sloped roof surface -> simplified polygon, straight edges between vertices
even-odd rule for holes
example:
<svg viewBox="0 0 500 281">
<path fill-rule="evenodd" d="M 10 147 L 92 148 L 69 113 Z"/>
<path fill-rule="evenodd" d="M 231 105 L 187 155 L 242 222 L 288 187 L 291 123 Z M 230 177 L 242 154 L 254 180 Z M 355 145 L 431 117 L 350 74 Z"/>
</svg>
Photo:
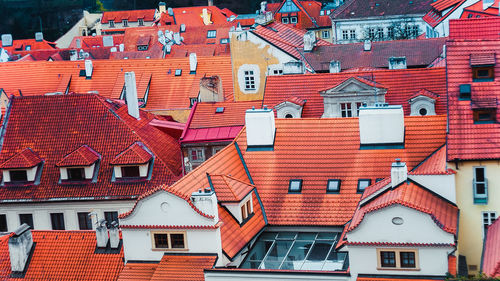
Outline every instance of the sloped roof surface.
<svg viewBox="0 0 500 281">
<path fill-rule="evenodd" d="M 122 152 L 115 157 L 109 164 L 116 165 L 139 164 L 144 164 L 148 162 L 153 156 L 144 145 L 140 142 L 136 142 L 130 146 Z"/>
<path fill-rule="evenodd" d="M 222 175 L 210 175 L 218 200 L 221 202 L 229 201 L 230 202 L 239 202 L 255 188 L 255 186 L 247 182 L 241 181 L 230 176 Z"/>
<path fill-rule="evenodd" d="M 455 173 L 452 170 L 447 168 L 446 153 L 446 146 L 443 146 L 436 151 L 431 155 L 423 162 L 419 164 L 416 168 L 412 170 L 409 174 L 418 175 L 442 175 Z"/>
<path fill-rule="evenodd" d="M 158 266 L 158 263 L 142 263 L 128 262 L 124 267 L 119 276 L 117 281 L 143 281 L 150 280 Z"/>
<path fill-rule="evenodd" d="M 305 52 L 301 48 L 300 53 L 315 71 L 329 72 L 329 65 L 331 61 L 340 61 L 342 70 L 360 67 L 389 68 L 388 61 L 390 57 L 406 57 L 408 67 L 414 67 L 418 66 L 423 67 L 430 65 L 433 61 L 441 55 L 446 38 L 434 38 L 432 39 L 404 40 L 400 40 L 377 42 L 371 42 L 372 46 L 371 51 L 364 51 L 364 43 L 340 44 L 315 47 L 312 52 Z"/>
<path fill-rule="evenodd" d="M 101 20 L 102 23 L 109 23 L 110 20 L 112 20 L 116 23 L 122 22 L 122 20 L 127 20 L 130 22 L 137 22 L 139 18 L 145 21 L 152 21 L 155 19 L 155 15 L 156 9 L 147 9 L 145 10 L 135 10 L 113 11 L 104 11 Z"/>
<path fill-rule="evenodd" d="M 11 270 L 8 244 L 7 240 L 0 242 L 0 279 L 5 280 L 83 280 L 100 280 L 105 281 L 117 279 L 119 274 L 123 267 L 123 247 L 119 253 L 113 254 L 95 253 L 96 247 L 96 240 L 95 231 L 40 231 L 32 230 L 33 240 L 36 244 L 24 278 L 10 278 Z"/>
<path fill-rule="evenodd" d="M 78 148 L 64 157 L 61 161 L 57 162 L 56 166 L 62 167 L 75 166 L 89 166 L 96 162 L 100 157 L 100 155 L 87 145 L 83 145 Z"/>
<path fill-rule="evenodd" d="M 32 149 L 28 148 L 26 148 L 15 154 L 13 156 L 2 162 L 1 166 L 0 164 L 0 169 L 5 169 L 26 168 L 31 168 L 39 164 L 42 160 L 37 153 L 35 153 Z"/>
<path fill-rule="evenodd" d="M 487 9 L 483 9 L 483 2 L 482 0 L 474 3 L 469 6 L 464 8 L 464 11 L 472 12 L 476 13 L 482 17 L 486 17 L 490 16 L 497 17 L 499 16 L 499 8 L 500 2 L 499 0 L 495 0 L 491 1 L 493 2 Z M 465 14 L 468 14 L 463 12 L 461 18 L 466 18 Z"/>
<path fill-rule="evenodd" d="M 195 129 L 199 128 L 216 127 L 244 125 L 245 123 L 245 112 L 253 107 L 261 109 L 262 101 L 243 101 L 241 102 L 222 102 L 206 103 L 202 102 L 197 104 L 191 120 L 189 128 Z M 216 108 L 223 108 L 223 112 L 216 113 Z"/>
<path fill-rule="evenodd" d="M 114 103 L 99 96 L 91 94 L 72 94 L 68 95 L 21 97 L 14 98 L 7 125 L 0 160 L 4 161 L 26 147 L 31 147 L 45 161 L 39 184 L 21 188 L 17 187 L 5 187 L 0 194 L 0 201 L 9 200 L 27 200 L 40 201 L 59 198 L 93 198 L 97 199 L 110 198 L 134 198 L 155 186 L 163 184 L 169 185 L 179 178 L 181 170 L 180 147 L 176 140 L 148 124 L 155 117 L 150 114 L 140 111 L 140 121 L 128 115 L 126 106 Z M 156 156 L 150 181 L 142 181 L 126 183 L 115 183 L 111 181 L 113 169 L 109 162 L 136 141 L 143 142 Z M 76 185 L 59 185 L 60 172 L 56 164 L 67 155 L 85 144 L 89 146 L 102 156 L 98 172 L 97 183 L 87 182 Z"/>
<path fill-rule="evenodd" d="M 472 82 L 472 70 L 470 66 L 470 54 L 491 53 L 491 50 L 496 50 L 500 49 L 500 40 L 464 41 L 456 41 L 452 41 L 447 44 L 447 65 L 449 120 L 449 130 L 447 146 L 448 162 L 457 159 L 465 160 L 480 159 L 500 159 L 500 126 L 498 122 L 487 124 L 475 124 L 473 118 L 473 110 L 474 104 L 481 104 L 481 100 L 500 99 L 500 85 L 498 81 L 486 82 Z M 471 100 L 459 100 L 459 88 L 461 84 L 471 84 Z M 497 102 L 493 103 L 489 102 L 489 106 L 493 106 L 496 111 L 496 120 L 500 120 L 500 113 Z M 495 66 L 495 73 L 500 73 L 500 66 L 497 62 Z M 496 61 L 500 60 L 500 53 L 496 53 Z"/>
<path fill-rule="evenodd" d="M 412 1 L 402 0 L 381 0 L 377 1 L 371 0 L 348 0 L 330 15 L 333 20 L 351 19 L 377 16 L 375 17 L 408 14 L 425 14 L 430 8 L 433 0 L 416 0 Z"/>
<path fill-rule="evenodd" d="M 10 46 L 3 46 L 2 41 L 0 41 L 0 46 L 4 49 L 11 53 L 18 51 L 22 51 L 27 49 L 28 46 L 30 50 L 40 50 L 55 49 L 55 43 L 47 41 L 47 40 L 36 41 L 35 39 L 19 39 L 17 40 L 13 40 L 12 45 Z"/>
<path fill-rule="evenodd" d="M 227 9 L 223 10 L 215 6 L 191 6 L 193 7 L 188 7 L 172 8 L 174 15 L 173 17 L 166 13 L 161 14 L 160 18 L 156 23 L 161 26 L 179 24 L 177 25 L 183 24 L 194 26 L 204 26 L 203 18 L 202 17 L 203 9 L 207 9 L 207 12 L 210 16 L 211 25 L 224 24 L 228 22 L 227 18 L 234 14 L 234 13 Z"/>
<path fill-rule="evenodd" d="M 153 281 L 199 281 L 205 280 L 203 270 L 208 268 L 212 268 L 217 258 L 216 255 L 175 255 L 171 255 L 165 254 L 159 264 L 150 280 Z"/>
<path fill-rule="evenodd" d="M 324 111 L 323 98 L 319 92 L 328 88 L 332 88 L 350 77 L 361 77 L 375 82 L 381 84 L 388 89 L 385 97 L 385 101 L 390 104 L 397 105 L 403 105 L 405 115 L 409 115 L 411 110 L 408 102 L 409 98 L 419 91 L 423 89 L 433 92 L 439 95 L 435 105 L 436 114 L 446 114 L 446 73 L 444 68 L 427 68 L 425 69 L 382 70 L 351 72 L 299 75 L 268 76 L 267 79 L 263 104 L 270 107 L 278 104 L 291 97 L 297 97 L 308 101 L 303 108 L 302 117 L 306 118 L 313 117 L 321 117 Z"/>
<path fill-rule="evenodd" d="M 463 4 L 467 0 L 438 0 L 431 4 L 432 8 L 424 15 L 422 19 L 431 26 L 435 27 L 450 15 Z M 445 12 L 447 13 L 442 13 Z"/>
<path fill-rule="evenodd" d="M 487 232 L 486 241 L 484 245 L 483 252 L 482 270 L 487 276 L 496 277 L 500 277 L 500 220 L 498 219 L 489 226 Z"/>
</svg>

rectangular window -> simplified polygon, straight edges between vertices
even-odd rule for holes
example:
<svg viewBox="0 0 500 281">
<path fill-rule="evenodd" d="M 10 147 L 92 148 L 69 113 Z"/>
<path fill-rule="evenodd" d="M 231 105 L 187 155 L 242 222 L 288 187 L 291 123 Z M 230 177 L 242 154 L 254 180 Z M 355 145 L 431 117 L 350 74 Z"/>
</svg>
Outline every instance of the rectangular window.
<svg viewBox="0 0 500 281">
<path fill-rule="evenodd" d="M 348 40 L 349 38 L 348 30 L 343 30 L 342 32 L 342 36 L 343 40 Z"/>
<path fill-rule="evenodd" d="M 245 89 L 246 90 L 255 90 L 256 88 L 255 84 L 255 80 L 254 71 L 244 71 Z"/>
<path fill-rule="evenodd" d="M 351 40 L 356 39 L 356 31 L 354 30 L 350 30 L 350 38 Z"/>
<path fill-rule="evenodd" d="M 370 186 L 371 182 L 371 180 L 369 179 L 359 179 L 358 181 L 357 192 L 360 193 L 365 192 L 363 191 L 367 188 L 366 187 Z"/>
<path fill-rule="evenodd" d="M 109 23 L 109 27 L 114 28 L 115 26 L 114 20 L 110 20 Z"/>
<path fill-rule="evenodd" d="M 474 123 L 494 123 L 496 120 L 496 109 L 474 109 L 473 112 L 473 117 Z"/>
<path fill-rule="evenodd" d="M 390 39 L 394 39 L 394 27 L 388 27 L 387 32 L 387 37 Z"/>
<path fill-rule="evenodd" d="M 293 16 L 291 17 L 290 18 L 290 23 L 295 24 L 297 23 L 297 17 Z"/>
<path fill-rule="evenodd" d="M 483 222 L 483 238 L 485 237 L 487 233 L 488 227 L 490 225 L 496 220 L 497 216 L 496 212 L 493 212 L 490 211 L 486 212 L 482 212 Z"/>
<path fill-rule="evenodd" d="M 208 30 L 207 33 L 207 38 L 216 38 L 216 30 Z"/>
<path fill-rule="evenodd" d="M 485 173 L 485 167 L 474 167 L 473 191 L 474 197 L 474 203 L 479 204 L 486 204 L 488 199 L 487 180 Z"/>
<path fill-rule="evenodd" d="M 400 253 L 400 257 L 401 267 L 404 268 L 414 268 L 416 267 L 415 256 L 415 252 L 405 252 L 401 251 Z"/>
<path fill-rule="evenodd" d="M 85 179 L 85 173 L 84 168 L 68 168 L 67 170 L 68 180 L 73 181 L 80 181 Z"/>
<path fill-rule="evenodd" d="M 205 161 L 204 148 L 199 148 L 195 149 L 191 149 L 190 152 L 190 157 L 192 162 L 201 162 Z"/>
<path fill-rule="evenodd" d="M 494 81 L 494 68 L 493 66 L 490 66 L 486 67 L 474 67 L 472 68 L 473 74 L 473 81 L 476 82 L 483 82 Z"/>
<path fill-rule="evenodd" d="M 327 193 L 339 193 L 340 189 L 341 181 L 340 179 L 329 179 L 327 182 Z"/>
<path fill-rule="evenodd" d="M 246 201 L 241 207 L 242 220 L 244 220 L 248 218 L 253 212 L 251 206 L 251 199 L 250 199 Z"/>
<path fill-rule="evenodd" d="M 418 269 L 419 265 L 418 260 L 418 253 L 416 249 L 377 249 L 378 259 L 378 270 L 411 269 Z"/>
<path fill-rule="evenodd" d="M 378 29 L 377 27 L 377 31 L 376 36 L 377 40 L 383 40 L 384 36 L 384 32 L 383 28 L 379 27 Z"/>
<path fill-rule="evenodd" d="M 128 20 L 123 20 L 122 23 L 123 23 L 123 27 L 128 27 Z"/>
<path fill-rule="evenodd" d="M 7 218 L 5 214 L 0 214 L 0 232 L 7 232 Z"/>
<path fill-rule="evenodd" d="M 25 170 L 11 170 L 10 173 L 10 178 L 11 182 L 25 182 L 28 180 L 27 175 L 27 171 Z"/>
<path fill-rule="evenodd" d="M 138 25 L 140 26 L 144 26 L 144 20 L 142 19 L 138 19 Z"/>
<path fill-rule="evenodd" d="M 139 166 L 122 166 L 121 168 L 122 178 L 136 178 L 140 177 L 140 175 Z"/>
<path fill-rule="evenodd" d="M 302 188 L 302 180 L 300 179 L 291 179 L 289 183 L 289 193 L 300 193 Z"/>
<path fill-rule="evenodd" d="M 64 215 L 63 213 L 51 213 L 50 215 L 51 219 L 52 229 L 55 230 L 65 230 Z"/>
<path fill-rule="evenodd" d="M 175 72 L 175 76 L 181 76 L 182 74 L 182 69 L 176 69 Z"/>
<path fill-rule="evenodd" d="M 104 212 L 104 217 L 107 223 L 108 227 L 110 227 L 112 222 L 116 222 L 118 225 L 118 212 L 114 211 L 109 211 L 111 212 Z"/>
<path fill-rule="evenodd" d="M 88 212 L 78 212 L 77 214 L 79 226 L 80 231 L 81 230 L 92 230 L 92 222 L 91 217 L 90 217 Z"/>
<path fill-rule="evenodd" d="M 380 251 L 381 267 L 396 267 L 396 256 L 394 251 Z"/>
<path fill-rule="evenodd" d="M 175 249 L 179 249 L 182 250 L 187 249 L 186 244 L 185 233 L 183 232 L 177 232 L 173 233 L 153 233 L 153 237 L 154 249 L 169 250 Z"/>
<path fill-rule="evenodd" d="M 369 40 L 371 40 L 375 39 L 375 28 L 369 28 L 369 35 L 368 33 Z"/>
<path fill-rule="evenodd" d="M 351 103 L 342 103 L 340 104 L 341 110 L 341 117 L 352 117 L 352 112 Z"/>
<path fill-rule="evenodd" d="M 282 21 L 283 24 L 288 24 L 289 22 L 289 21 L 288 17 L 282 17 L 281 21 Z"/>
<path fill-rule="evenodd" d="M 198 98 L 190 98 L 190 109 L 194 104 L 194 103 L 198 101 Z"/>
<path fill-rule="evenodd" d="M 356 116 L 359 116 L 359 111 L 360 109 L 363 105 L 363 103 L 356 103 Z"/>
<path fill-rule="evenodd" d="M 32 214 L 21 214 L 19 215 L 20 221 L 21 226 L 24 223 L 28 224 L 31 228 L 32 229 L 34 229 L 33 217 Z"/>
<path fill-rule="evenodd" d="M 220 39 L 220 44 L 228 44 L 229 42 L 229 38 L 224 38 Z"/>
<path fill-rule="evenodd" d="M 330 31 L 326 30 L 327 31 L 322 31 L 322 38 L 326 39 L 330 38 Z"/>
</svg>

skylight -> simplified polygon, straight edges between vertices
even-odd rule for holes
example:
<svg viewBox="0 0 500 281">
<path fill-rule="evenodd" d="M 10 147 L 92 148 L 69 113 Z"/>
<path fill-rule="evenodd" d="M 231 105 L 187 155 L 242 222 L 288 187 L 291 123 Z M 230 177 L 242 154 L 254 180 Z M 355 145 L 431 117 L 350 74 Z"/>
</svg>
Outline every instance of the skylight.
<svg viewBox="0 0 500 281">
<path fill-rule="evenodd" d="M 327 193 L 339 193 L 340 189 L 340 187 L 341 181 L 338 179 L 329 179 L 327 182 Z"/>
<path fill-rule="evenodd" d="M 300 179 L 291 179 L 289 183 L 289 193 L 300 193 L 302 188 L 302 180 Z"/>
<path fill-rule="evenodd" d="M 265 269 L 304 270 L 339 271 L 348 269 L 348 258 L 346 252 L 336 252 L 335 247 L 340 236 L 339 232 L 264 232 L 258 239 L 242 264 L 240 268 Z"/>
<path fill-rule="evenodd" d="M 369 179 L 359 179 L 358 182 L 357 192 L 360 193 L 362 193 L 366 188 L 367 187 L 371 184 L 371 180 Z"/>
<path fill-rule="evenodd" d="M 215 113 L 223 113 L 224 111 L 224 107 L 217 107 Z"/>
<path fill-rule="evenodd" d="M 175 76 L 181 76 L 182 73 L 182 69 L 176 69 L 175 72 Z"/>
</svg>

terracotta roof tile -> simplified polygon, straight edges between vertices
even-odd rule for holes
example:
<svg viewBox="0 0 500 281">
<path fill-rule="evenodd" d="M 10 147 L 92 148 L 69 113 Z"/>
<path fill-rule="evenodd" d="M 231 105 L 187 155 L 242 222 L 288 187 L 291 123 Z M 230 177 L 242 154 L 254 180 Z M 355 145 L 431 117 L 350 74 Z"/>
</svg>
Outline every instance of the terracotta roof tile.
<svg viewBox="0 0 500 281">
<path fill-rule="evenodd" d="M 414 95 L 410 96 L 409 99 L 410 100 L 419 96 L 425 96 L 430 98 L 436 100 L 439 98 L 439 95 L 430 91 L 429 91 L 425 89 L 420 89 L 422 90 L 417 91 Z"/>
<path fill-rule="evenodd" d="M 241 102 L 211 102 L 203 103 L 205 102 L 198 103 L 193 113 L 193 116 L 189 124 L 189 129 L 195 129 L 213 127 L 242 126 L 245 124 L 245 113 L 247 109 L 252 109 L 252 107 L 261 108 L 262 104 L 262 101 L 245 101 Z M 223 108 L 222 112 L 216 114 L 216 108 Z"/>
<path fill-rule="evenodd" d="M 59 167 L 82 166 L 89 166 L 96 162 L 96 161 L 100 159 L 100 155 L 87 145 L 83 145 L 78 148 L 64 157 L 63 159 L 55 165 Z"/>
<path fill-rule="evenodd" d="M 445 278 L 439 279 L 422 279 L 414 278 L 410 276 L 407 278 L 399 277 L 389 278 L 369 277 L 362 277 L 360 276 L 355 280 L 360 281 L 411 281 L 428 281 L 445 280 Z"/>
<path fill-rule="evenodd" d="M 473 66 L 492 65 L 496 64 L 495 63 L 495 53 L 474 53 L 470 54 L 470 65 Z"/>
<path fill-rule="evenodd" d="M 431 4 L 432 8 L 424 15 L 422 19 L 428 24 L 432 27 L 436 26 L 444 20 L 463 4 L 467 0 L 438 0 Z M 444 10 L 447 12 L 443 15 Z M 451 7 L 451 9 L 446 11 L 446 10 Z"/>
<path fill-rule="evenodd" d="M 154 273 L 158 266 L 158 263 L 140 263 L 128 262 L 124 267 L 119 276 L 117 281 L 146 281 L 151 279 Z"/>
<path fill-rule="evenodd" d="M 500 17 L 491 17 L 487 18 L 474 18 L 470 19 L 450 20 L 449 25 L 449 38 L 457 40 L 458 39 L 469 39 L 467 40 L 476 39 L 486 40 L 491 39 L 500 39 L 500 32 L 499 34 L 500 27 Z M 477 2 L 482 4 L 482 0 Z"/>
<path fill-rule="evenodd" d="M 372 1 L 366 2 L 366 0 L 348 0 L 330 15 L 333 20 L 340 20 L 356 18 L 387 16 L 394 15 L 401 15 L 403 10 L 405 14 L 425 14 L 430 8 L 433 0 L 418 0 L 418 1 L 392 0 Z"/>
<path fill-rule="evenodd" d="M 445 145 L 434 152 L 426 159 L 411 171 L 408 173 L 411 175 L 438 175 L 452 174 L 456 173 L 452 170 L 447 168 L 446 149 Z"/>
<path fill-rule="evenodd" d="M 239 202 L 253 190 L 255 186 L 249 183 L 238 180 L 230 176 L 222 175 L 210 175 L 211 180 L 219 201 L 220 202 Z"/>
<path fill-rule="evenodd" d="M 26 148 L 21 151 L 13 155 L 7 159 L 0 165 L 0 169 L 4 169 L 27 168 L 31 168 L 37 165 L 41 162 L 43 161 L 39 156 L 38 154 L 34 152 L 31 148 Z"/>
<path fill-rule="evenodd" d="M 217 255 L 191 255 L 187 254 L 183 255 L 171 255 L 165 254 L 159 264 L 150 280 L 153 281 L 184 281 L 182 280 L 191 281 L 204 281 L 204 269 L 212 268 L 217 258 Z"/>
<path fill-rule="evenodd" d="M 112 165 L 119 165 L 140 164 L 144 164 L 150 161 L 153 156 L 145 146 L 142 142 L 136 142 L 130 146 L 122 152 L 115 157 L 110 163 Z"/>
<path fill-rule="evenodd" d="M 482 270 L 487 276 L 496 277 L 500 277 L 500 220 L 498 219 L 489 226 L 487 232 L 486 239 L 483 250 Z"/>
<path fill-rule="evenodd" d="M 96 247 L 96 239 L 94 231 L 37 231 L 32 231 L 33 241 L 36 245 L 24 278 L 19 279 L 10 277 L 11 271 L 10 260 L 7 240 L 0 242 L 0 279 L 5 280 L 97 280 L 116 280 L 123 267 L 123 248 L 119 253 L 113 254 L 95 253 Z"/>
<path fill-rule="evenodd" d="M 101 19 L 101 23 L 107 23 L 111 20 L 114 20 L 115 23 L 118 23 L 125 19 L 131 22 L 137 22 L 139 18 L 145 21 L 154 21 L 156 9 L 149 9 L 145 10 L 135 10 L 113 11 L 104 11 Z"/>
</svg>

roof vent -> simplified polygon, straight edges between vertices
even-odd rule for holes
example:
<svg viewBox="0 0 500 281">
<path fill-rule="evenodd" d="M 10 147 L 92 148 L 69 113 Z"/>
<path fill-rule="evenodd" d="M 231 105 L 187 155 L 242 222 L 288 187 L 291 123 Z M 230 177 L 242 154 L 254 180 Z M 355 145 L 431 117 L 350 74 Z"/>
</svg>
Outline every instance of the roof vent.
<svg viewBox="0 0 500 281">
<path fill-rule="evenodd" d="M 103 46 L 106 47 L 113 47 L 114 45 L 114 43 L 113 36 L 103 36 L 102 38 L 103 42 Z"/>
<path fill-rule="evenodd" d="M 81 40 L 82 39 L 78 38 L 75 40 L 76 48 L 81 48 Z M 72 50 L 70 51 L 74 51 L 76 50 Z"/>
<path fill-rule="evenodd" d="M 316 36 L 314 31 L 307 31 L 304 35 L 303 39 L 304 47 L 304 51 L 307 52 L 311 52 L 316 44 Z"/>
<path fill-rule="evenodd" d="M 190 53 L 189 56 L 190 70 L 190 74 L 194 74 L 196 73 L 197 65 L 197 57 L 196 53 Z"/>
<path fill-rule="evenodd" d="M 263 109 L 251 109 L 246 111 L 245 120 L 246 130 L 246 134 L 248 150 L 250 150 L 254 148 L 272 150 L 274 145 L 276 127 L 275 129 L 275 122 L 274 113 L 272 109 L 265 108 Z"/>
<path fill-rule="evenodd" d="M 85 60 L 85 75 L 87 79 L 91 79 L 93 71 L 93 65 L 92 60 Z"/>
<path fill-rule="evenodd" d="M 128 114 L 133 117 L 139 120 L 140 118 L 138 103 L 137 90 L 135 74 L 132 70 L 132 72 L 126 72 L 125 75 L 125 83 L 126 101 L 128 108 Z"/>
<path fill-rule="evenodd" d="M 407 178 L 408 170 L 405 162 L 401 162 L 401 158 L 400 160 L 399 158 L 394 160 L 396 161 L 392 163 L 391 168 L 391 183 L 392 187 L 394 187 L 403 182 L 407 180 Z"/>
<path fill-rule="evenodd" d="M 185 24 L 181 24 L 180 27 L 180 32 L 185 32 L 186 30 L 186 25 Z"/>
<path fill-rule="evenodd" d="M 181 41 L 180 33 L 174 33 L 173 36 L 173 40 L 175 44 L 180 45 Z"/>
<path fill-rule="evenodd" d="M 402 106 L 400 105 L 375 104 L 375 106 L 365 107 L 359 108 L 359 119 L 360 141 L 362 147 L 380 146 L 380 148 L 384 148 L 395 145 L 399 146 L 404 143 L 404 118 Z"/>
<path fill-rule="evenodd" d="M 106 221 L 103 219 L 100 219 L 96 228 L 96 240 L 97 248 L 104 248 L 107 246 L 109 239 L 108 228 L 107 230 Z"/>
<path fill-rule="evenodd" d="M 124 44 L 123 43 L 119 45 L 119 51 L 122 52 L 124 51 Z"/>
<path fill-rule="evenodd" d="M 8 244 L 10 260 L 11 264 L 11 268 L 12 272 L 24 272 L 33 244 L 33 240 L 31 231 L 30 226 L 24 223 L 15 230 L 13 235 L 9 238 Z"/>
<path fill-rule="evenodd" d="M 174 16 L 174 12 L 172 8 L 170 6 L 168 9 L 168 15 L 173 16 Z"/>
<path fill-rule="evenodd" d="M 2 45 L 3 47 L 7 47 L 12 46 L 13 42 L 13 39 L 11 34 L 2 34 L 1 37 Z"/>
<path fill-rule="evenodd" d="M 372 48 L 371 44 L 371 41 L 369 40 L 365 40 L 364 43 L 364 51 L 371 51 L 371 46 Z"/>
<path fill-rule="evenodd" d="M 389 69 L 406 69 L 407 67 L 406 57 L 391 57 L 388 59 Z"/>
<path fill-rule="evenodd" d="M 43 41 L 44 37 L 43 39 L 43 33 L 41 32 L 36 32 L 35 35 L 35 39 L 38 43 L 39 42 Z"/>
</svg>

